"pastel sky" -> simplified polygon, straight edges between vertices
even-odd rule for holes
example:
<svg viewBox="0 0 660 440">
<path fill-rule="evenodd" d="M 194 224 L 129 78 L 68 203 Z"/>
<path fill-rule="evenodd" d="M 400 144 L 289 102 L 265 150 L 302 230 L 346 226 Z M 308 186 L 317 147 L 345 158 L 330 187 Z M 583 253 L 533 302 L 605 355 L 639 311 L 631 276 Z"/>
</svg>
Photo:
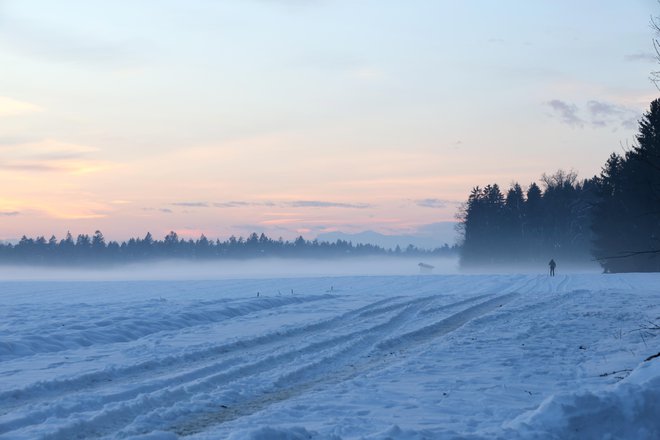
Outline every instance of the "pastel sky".
<svg viewBox="0 0 660 440">
<path fill-rule="evenodd" d="M 658 68 L 653 52 L 650 16 L 660 14 L 660 6 L 653 0 L 405 0 L 113 0 L 0 0 L 0 238 L 103 231 L 107 238 L 124 239 L 151 231 L 158 238 L 173 229 L 184 236 L 228 237 L 257 231 L 290 239 L 300 233 L 311 239 L 321 232 L 372 230 L 387 234 L 415 234 L 435 223 L 451 221 L 473 186 L 497 182 L 506 187 L 515 180 L 527 185 L 546 172 L 574 168 L 582 178 L 597 173 L 611 151 L 620 151 L 634 139 L 637 119 L 659 92 L 647 77 Z"/>
</svg>

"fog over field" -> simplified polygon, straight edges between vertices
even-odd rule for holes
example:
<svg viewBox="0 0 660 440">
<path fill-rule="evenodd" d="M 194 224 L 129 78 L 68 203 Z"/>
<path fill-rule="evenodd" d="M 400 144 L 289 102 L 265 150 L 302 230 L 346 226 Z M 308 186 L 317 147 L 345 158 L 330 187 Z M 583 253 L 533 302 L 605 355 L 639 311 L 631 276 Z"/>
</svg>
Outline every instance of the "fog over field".
<svg viewBox="0 0 660 440">
<path fill-rule="evenodd" d="M 82 267 L 22 266 L 0 265 L 0 279 L 8 281 L 41 281 L 56 280 L 69 281 L 82 280 L 86 281 L 139 280 L 209 280 L 316 277 L 404 275 L 492 274 L 543 274 L 547 272 L 547 262 L 535 263 L 491 265 L 479 267 L 461 268 L 458 257 L 413 258 L 381 257 L 366 257 L 314 259 L 278 258 L 264 258 L 206 261 L 170 260 L 122 265 Z M 557 273 L 602 273 L 602 268 L 594 261 L 562 263 L 561 259 L 558 263 Z M 430 271 L 421 271 L 419 263 L 434 266 Z"/>
<path fill-rule="evenodd" d="M 45 280 L 206 280 L 253 278 L 285 278 L 334 276 L 409 275 L 420 274 L 419 262 L 433 266 L 431 274 L 453 274 L 459 271 L 458 258 L 425 258 L 421 259 L 388 257 L 361 257 L 359 258 L 324 259 L 286 259 L 270 258 L 206 261 L 173 260 L 125 265 L 110 266 L 106 268 L 93 267 L 81 268 L 43 266 L 0 266 L 0 278 L 4 280 Z"/>
</svg>

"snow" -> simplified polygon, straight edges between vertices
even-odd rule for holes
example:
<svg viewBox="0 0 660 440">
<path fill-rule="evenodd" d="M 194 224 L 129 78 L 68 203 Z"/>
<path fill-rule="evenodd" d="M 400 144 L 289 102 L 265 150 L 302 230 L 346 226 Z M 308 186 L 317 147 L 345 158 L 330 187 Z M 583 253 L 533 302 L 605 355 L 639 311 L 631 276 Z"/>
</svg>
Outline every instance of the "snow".
<svg viewBox="0 0 660 440">
<path fill-rule="evenodd" d="M 651 327 L 660 323 L 660 274 L 574 274 L 557 275 L 419 275 L 144 281 L 0 281 L 0 439 L 134 438 L 139 439 L 306 439 L 563 438 L 660 438 L 660 357 L 644 361 L 660 351 L 659 332 Z"/>
<path fill-rule="evenodd" d="M 512 431 L 530 436 L 542 437 L 550 434 L 557 438 L 621 438 L 639 439 L 641 438 L 654 439 L 660 438 L 660 423 L 658 419 L 660 415 L 660 362 L 651 362 L 639 366 L 626 378 L 613 387 L 595 391 L 585 390 L 563 393 L 549 397 L 536 409 L 520 416 L 507 425 Z"/>
</svg>

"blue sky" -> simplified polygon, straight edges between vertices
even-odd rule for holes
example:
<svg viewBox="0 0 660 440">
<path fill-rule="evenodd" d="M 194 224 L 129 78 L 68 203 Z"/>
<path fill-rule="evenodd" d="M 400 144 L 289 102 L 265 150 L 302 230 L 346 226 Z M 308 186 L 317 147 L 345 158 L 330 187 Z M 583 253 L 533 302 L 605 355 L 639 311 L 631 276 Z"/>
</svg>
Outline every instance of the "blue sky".
<svg viewBox="0 0 660 440">
<path fill-rule="evenodd" d="M 320 232 L 373 230 L 388 234 L 416 234 L 434 223 L 450 221 L 472 186 L 498 182 L 505 187 L 515 180 L 527 185 L 545 172 L 574 168 L 583 178 L 596 174 L 609 154 L 633 141 L 638 117 L 659 92 L 647 78 L 656 67 L 649 18 L 660 11 L 655 1 L 352 1 L 334 0 L 150 1 L 72 1 L 0 0 L 0 186 L 1 238 L 41 234 L 88 233 L 101 228 L 111 239 L 175 230 L 184 235 L 222 237 L 255 231 L 288 238 L 301 233 L 311 238 Z"/>
</svg>

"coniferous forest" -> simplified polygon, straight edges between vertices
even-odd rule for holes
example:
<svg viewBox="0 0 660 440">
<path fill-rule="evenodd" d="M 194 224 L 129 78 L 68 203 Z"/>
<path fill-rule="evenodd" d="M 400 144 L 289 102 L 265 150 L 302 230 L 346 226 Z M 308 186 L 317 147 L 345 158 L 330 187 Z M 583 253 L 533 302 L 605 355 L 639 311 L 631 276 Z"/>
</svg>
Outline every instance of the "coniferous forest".
<svg viewBox="0 0 660 440">
<path fill-rule="evenodd" d="M 171 259 L 211 260 L 213 259 L 277 257 L 296 258 L 328 258 L 362 256 L 402 256 L 407 257 L 430 256 L 452 256 L 457 254 L 457 247 L 444 246 L 433 250 L 420 249 L 410 244 L 405 248 L 386 249 L 382 247 L 369 244 L 354 243 L 344 240 L 329 242 L 314 240 L 306 240 L 301 236 L 293 241 L 277 240 L 253 233 L 246 238 L 233 236 L 224 241 L 210 240 L 202 234 L 197 240 L 180 238 L 176 232 L 172 231 L 161 240 L 154 239 L 149 232 L 142 238 L 132 238 L 124 242 L 106 241 L 101 231 L 96 231 L 94 235 L 80 234 L 74 239 L 70 232 L 61 241 L 52 235 L 49 240 L 42 236 L 35 239 L 23 236 L 17 244 L 0 243 L 0 263 L 9 264 L 41 264 L 74 265 L 112 264 Z"/>
<path fill-rule="evenodd" d="M 550 175 L 542 175 L 540 185 L 533 183 L 523 188 L 517 183 L 504 191 L 496 184 L 473 188 L 458 216 L 463 239 L 460 264 L 465 267 L 490 265 L 531 264 L 546 264 L 551 258 L 574 264 L 591 260 L 598 261 L 606 272 L 643 272 L 660 271 L 660 100 L 654 100 L 639 122 L 639 128 L 634 145 L 622 154 L 612 153 L 604 165 L 600 174 L 589 179 L 578 180 L 576 172 L 560 170 Z"/>
</svg>

